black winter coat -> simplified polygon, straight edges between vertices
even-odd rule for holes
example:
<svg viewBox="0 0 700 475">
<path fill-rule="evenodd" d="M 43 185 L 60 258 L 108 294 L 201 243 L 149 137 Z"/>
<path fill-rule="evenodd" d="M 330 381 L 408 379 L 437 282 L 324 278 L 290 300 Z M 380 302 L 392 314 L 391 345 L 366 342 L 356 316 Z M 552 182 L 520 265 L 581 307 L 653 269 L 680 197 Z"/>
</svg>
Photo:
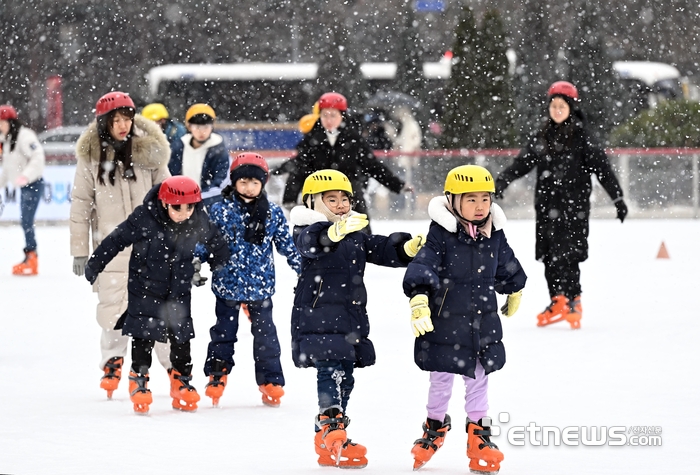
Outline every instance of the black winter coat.
<svg viewBox="0 0 700 475">
<path fill-rule="evenodd" d="M 610 197 L 614 200 L 622 197 L 622 190 L 603 149 L 592 143 L 584 126 L 580 121 L 572 117 L 558 126 L 551 120 L 546 128 L 533 136 L 511 165 L 499 175 L 497 183 L 503 189 L 514 180 L 525 175 L 533 169 L 537 168 L 537 181 L 535 193 L 536 228 L 536 259 L 541 260 L 557 258 L 571 262 L 584 262 L 588 256 L 588 244 L 590 205 L 590 196 L 592 189 L 591 175 L 595 174 Z"/>
<path fill-rule="evenodd" d="M 409 298 L 421 293 L 428 296 L 434 330 L 416 338 L 414 349 L 414 361 L 423 370 L 459 374 L 474 378 L 477 357 L 487 374 L 502 368 L 506 359 L 496 293 L 511 294 L 524 288 L 527 277 L 509 245 L 502 229 L 506 217 L 497 205 L 492 205 L 493 226 L 490 239 L 480 234 L 472 238 L 449 211 L 445 197 L 437 197 L 430 202 L 429 213 L 432 220 L 426 243 L 408 267 L 403 282 L 404 292 Z"/>
<path fill-rule="evenodd" d="M 298 205 L 291 212 L 290 220 L 295 225 L 293 235 L 295 243 L 302 257 L 302 270 L 296 288 L 291 324 L 293 361 L 297 367 L 313 367 L 316 360 L 350 360 L 357 368 L 375 364 L 376 356 L 372 342 L 368 338 L 370 327 L 366 309 L 367 294 L 363 278 L 367 262 L 388 267 L 405 267 L 410 260 L 403 250 L 403 244 L 412 237 L 406 233 L 393 233 L 389 236 L 371 235 L 361 232 L 355 232 L 348 235 L 338 243 L 328 241 L 327 232 L 331 224 L 322 214 Z"/>
<path fill-rule="evenodd" d="M 284 191 L 283 203 L 295 203 L 302 189 L 305 180 L 311 173 L 324 169 L 335 169 L 345 174 L 351 182 L 355 197 L 354 209 L 359 212 L 365 212 L 367 208 L 364 202 L 364 193 L 370 177 L 374 178 L 395 193 L 399 193 L 405 185 L 403 181 L 394 175 L 389 168 L 375 157 L 367 142 L 351 127 L 341 124 L 339 135 L 334 145 L 330 145 L 326 133 L 319 120 L 311 131 L 305 135 L 297 147 L 297 156 L 289 161 L 290 165 L 285 165 L 285 170 L 290 172 Z"/>
<path fill-rule="evenodd" d="M 167 211 L 157 198 L 160 185 L 156 185 L 147 194 L 142 205 L 138 206 L 130 216 L 102 241 L 87 263 L 85 276 L 92 283 L 109 262 L 121 251 L 129 246 L 133 246 L 129 263 L 128 307 L 117 326 L 123 325 L 122 334 L 138 338 L 166 342 L 169 330 L 177 343 L 185 343 L 194 337 L 190 303 L 191 299 L 191 283 L 194 272 L 193 259 L 196 242 L 204 244 L 213 255 L 209 260 L 211 267 L 223 266 L 230 257 L 228 246 L 216 227 L 210 224 L 201 202 L 197 204 L 191 217 L 185 222 L 177 224 L 170 219 Z"/>
</svg>

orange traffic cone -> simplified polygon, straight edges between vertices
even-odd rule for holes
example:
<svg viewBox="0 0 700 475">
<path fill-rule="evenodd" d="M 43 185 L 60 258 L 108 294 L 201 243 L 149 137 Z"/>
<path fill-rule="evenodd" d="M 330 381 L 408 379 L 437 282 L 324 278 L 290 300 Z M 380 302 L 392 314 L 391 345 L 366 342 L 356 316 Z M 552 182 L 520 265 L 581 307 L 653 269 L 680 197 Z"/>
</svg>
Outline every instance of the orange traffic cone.
<svg viewBox="0 0 700 475">
<path fill-rule="evenodd" d="M 670 257 L 667 250 L 664 242 L 662 241 L 661 245 L 657 254 L 657 259 L 669 259 Z"/>
</svg>

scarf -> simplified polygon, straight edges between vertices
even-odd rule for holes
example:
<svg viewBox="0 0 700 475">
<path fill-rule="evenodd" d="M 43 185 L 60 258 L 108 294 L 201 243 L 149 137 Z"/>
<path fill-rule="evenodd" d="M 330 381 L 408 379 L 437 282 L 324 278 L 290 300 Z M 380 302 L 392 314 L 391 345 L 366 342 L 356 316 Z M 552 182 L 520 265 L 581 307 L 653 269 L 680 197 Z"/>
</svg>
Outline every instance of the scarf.
<svg viewBox="0 0 700 475">
<path fill-rule="evenodd" d="M 244 211 L 249 214 L 249 218 L 245 224 L 244 240 L 249 243 L 256 245 L 261 245 L 266 235 L 266 228 L 265 223 L 269 216 L 269 201 L 264 190 L 258 197 L 247 203 L 235 190 L 234 186 L 231 184 L 222 189 L 222 196 L 228 200 L 238 200 Z"/>
</svg>

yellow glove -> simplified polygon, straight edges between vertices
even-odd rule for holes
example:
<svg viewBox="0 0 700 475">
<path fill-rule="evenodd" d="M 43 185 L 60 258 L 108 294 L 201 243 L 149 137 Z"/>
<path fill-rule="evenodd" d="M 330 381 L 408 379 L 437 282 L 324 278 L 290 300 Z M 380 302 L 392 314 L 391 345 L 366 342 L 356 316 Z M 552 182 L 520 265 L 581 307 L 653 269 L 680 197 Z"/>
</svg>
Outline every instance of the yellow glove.
<svg viewBox="0 0 700 475">
<path fill-rule="evenodd" d="M 501 308 L 501 311 L 504 316 L 509 317 L 513 316 L 517 311 L 519 307 L 522 295 L 522 290 L 508 295 L 507 299 L 505 303 Z"/>
<path fill-rule="evenodd" d="M 405 242 L 403 248 L 405 252 L 408 256 L 412 258 L 416 256 L 419 251 L 424 245 L 427 237 L 423 234 L 419 234 L 411 239 Z"/>
<path fill-rule="evenodd" d="M 355 214 L 341 220 L 332 225 L 328 230 L 328 236 L 330 240 L 336 243 L 343 239 L 346 235 L 364 229 L 369 223 L 366 214 Z"/>
<path fill-rule="evenodd" d="M 423 294 L 419 294 L 410 299 L 411 315 L 411 325 L 415 338 L 428 332 L 432 332 L 434 328 L 430 317 L 431 313 L 428 303 L 428 297 Z"/>
</svg>

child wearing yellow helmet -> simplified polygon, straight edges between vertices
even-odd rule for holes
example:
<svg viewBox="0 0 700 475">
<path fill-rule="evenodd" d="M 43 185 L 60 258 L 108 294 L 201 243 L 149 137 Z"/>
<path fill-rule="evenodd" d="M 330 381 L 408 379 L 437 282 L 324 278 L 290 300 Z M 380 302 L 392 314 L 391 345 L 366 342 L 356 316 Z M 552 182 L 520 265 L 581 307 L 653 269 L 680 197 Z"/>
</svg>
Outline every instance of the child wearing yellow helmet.
<svg viewBox="0 0 700 475">
<path fill-rule="evenodd" d="M 172 175 L 185 175 L 195 180 L 201 186 L 203 202 L 207 209 L 212 203 L 222 201 L 221 191 L 227 179 L 230 162 L 229 155 L 221 135 L 213 132 L 216 114 L 211 106 L 199 103 L 193 105 L 187 110 L 185 118 L 187 128 L 189 132 L 171 145 L 172 151 L 171 159 L 168 166 Z"/>
<path fill-rule="evenodd" d="M 413 237 L 406 233 L 395 233 L 385 236 L 360 232 L 369 225 L 366 215 L 352 211 L 353 186 L 347 176 L 337 170 L 325 169 L 310 174 L 304 182 L 302 193 L 303 205 L 291 209 L 290 220 L 294 226 L 293 238 L 302 258 L 302 271 L 296 286 L 294 308 L 292 315 L 292 355 L 296 367 L 316 367 L 319 412 L 316 418 L 315 446 L 319 464 L 323 466 L 338 466 L 342 468 L 361 468 L 367 464 L 366 448 L 347 439 L 346 427 L 349 420 L 346 413 L 349 398 L 354 386 L 353 369 L 375 364 L 375 349 L 369 338 L 369 321 L 366 309 L 367 294 L 363 279 L 367 263 L 389 267 L 405 267 L 416 254 L 424 241 L 424 236 Z"/>
<path fill-rule="evenodd" d="M 423 425 L 423 435 L 413 444 L 414 470 L 427 463 L 444 442 L 446 433 L 452 426 L 447 411 L 455 375 L 460 375 L 465 383 L 468 444 L 467 452 L 471 470 L 496 473 L 504 456 L 490 440 L 490 420 L 487 416 L 488 404 L 488 374 L 501 368 L 506 363 L 496 293 L 509 295 L 501 310 L 502 314 L 509 317 L 517 311 L 527 276 L 507 242 L 503 229 L 505 218 L 503 211 L 491 200 L 495 189 L 493 177 L 484 167 L 468 165 L 451 169 L 445 180 L 444 195 L 431 200 L 428 211 L 432 221 L 425 245 L 408 267 L 403 282 L 404 292 L 410 298 L 411 326 L 416 337 L 414 355 L 415 362 L 420 369 L 430 372 L 430 386 L 428 394 L 427 418 Z"/>
</svg>

